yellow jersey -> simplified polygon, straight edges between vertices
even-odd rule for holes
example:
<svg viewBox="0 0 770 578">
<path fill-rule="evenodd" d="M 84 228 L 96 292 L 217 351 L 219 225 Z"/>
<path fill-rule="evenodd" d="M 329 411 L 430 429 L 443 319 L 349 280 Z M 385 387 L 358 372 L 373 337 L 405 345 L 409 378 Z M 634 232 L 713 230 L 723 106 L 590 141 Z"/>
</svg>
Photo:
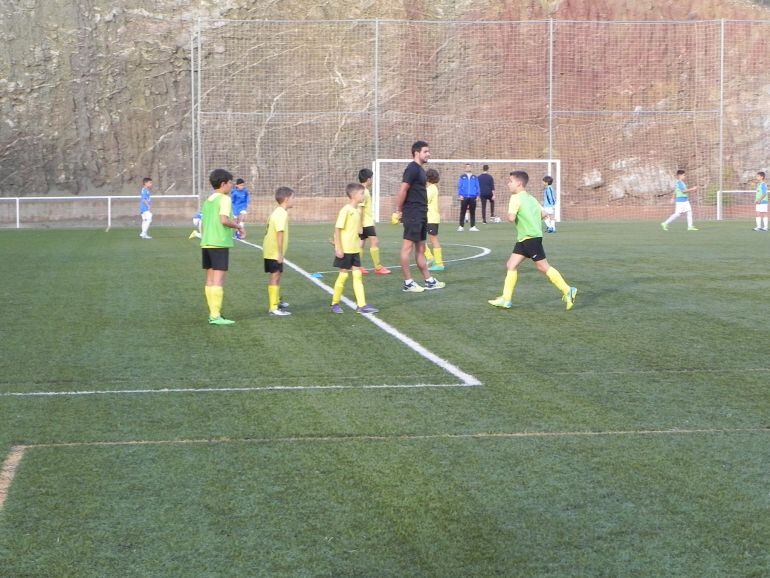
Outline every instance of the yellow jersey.
<svg viewBox="0 0 770 578">
<path fill-rule="evenodd" d="M 427 195 L 428 205 L 427 222 L 433 224 L 440 224 L 440 215 L 438 199 L 438 186 L 434 183 L 429 183 L 427 186 Z"/>
<path fill-rule="evenodd" d="M 361 221 L 359 211 L 348 203 L 340 209 L 335 226 L 336 229 L 340 229 L 340 236 L 343 253 L 348 254 L 355 253 L 359 253 L 360 247 L 359 233 L 361 228 Z"/>
<path fill-rule="evenodd" d="M 374 226 L 372 199 L 370 191 L 366 188 L 364 188 L 364 198 L 362 202 L 359 206 L 362 210 L 362 227 L 369 227 Z"/>
<path fill-rule="evenodd" d="M 278 206 L 272 213 L 268 219 L 267 228 L 263 243 L 263 255 L 265 259 L 278 259 L 279 253 L 277 234 L 279 232 L 283 232 L 283 245 L 281 254 L 285 256 L 288 246 L 289 236 L 288 213 L 285 208 Z"/>
</svg>

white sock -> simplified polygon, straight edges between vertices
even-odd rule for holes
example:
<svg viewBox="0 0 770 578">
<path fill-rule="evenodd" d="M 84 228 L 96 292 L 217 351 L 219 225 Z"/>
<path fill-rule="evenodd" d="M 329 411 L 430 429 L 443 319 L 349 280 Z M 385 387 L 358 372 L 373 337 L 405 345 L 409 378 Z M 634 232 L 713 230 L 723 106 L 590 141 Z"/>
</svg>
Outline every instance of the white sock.
<svg viewBox="0 0 770 578">
<path fill-rule="evenodd" d="M 687 213 L 687 218 L 688 228 L 691 227 L 693 227 L 693 220 L 692 213 L 693 212 L 689 211 Z"/>
<path fill-rule="evenodd" d="M 763 224 L 764 222 L 763 228 L 767 229 L 768 227 L 768 217 L 763 217 Z"/>
<path fill-rule="evenodd" d="M 148 231 L 150 223 L 149 221 L 144 221 L 143 219 L 141 227 L 141 233 L 142 235 L 146 235 Z"/>
<path fill-rule="evenodd" d="M 760 217 L 756 217 L 756 228 L 760 228 L 762 224 L 762 218 Z"/>
<path fill-rule="evenodd" d="M 670 224 L 672 222 L 677 219 L 679 215 L 676 213 L 672 214 L 664 223 L 666 225 Z"/>
<path fill-rule="evenodd" d="M 404 284 L 408 286 L 409 285 L 413 283 L 413 279 L 411 278 L 410 278 L 406 280 L 405 279 Z"/>
<path fill-rule="evenodd" d="M 434 283 L 436 281 L 434 277 L 432 276 L 426 279 L 425 280 L 426 283 Z"/>
</svg>

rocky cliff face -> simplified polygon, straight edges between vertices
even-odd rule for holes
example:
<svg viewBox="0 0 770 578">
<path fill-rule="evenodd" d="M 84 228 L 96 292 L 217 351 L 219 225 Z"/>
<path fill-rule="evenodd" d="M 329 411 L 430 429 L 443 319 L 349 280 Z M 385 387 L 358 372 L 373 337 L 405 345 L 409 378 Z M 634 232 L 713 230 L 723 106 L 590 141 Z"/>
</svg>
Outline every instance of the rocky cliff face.
<svg viewBox="0 0 770 578">
<path fill-rule="evenodd" d="M 488 1 L 456 0 L 374 1 L 354 3 L 332 0 L 319 2 L 256 0 L 72 0 L 63 3 L 46 0 L 0 0 L 0 194 L 134 192 L 142 176 L 153 175 L 159 192 L 182 193 L 190 192 L 190 75 L 189 48 L 191 25 L 198 16 L 252 19 L 327 19 L 368 18 L 418 19 L 690 19 L 767 17 L 768 11 L 742 1 L 682 0 L 659 2 L 631 0 L 517 0 Z M 588 178 L 597 167 L 581 165 L 585 170 L 571 177 L 577 186 L 586 179 L 594 184 L 611 177 Z M 601 183 L 590 190 L 601 189 L 603 194 L 618 195 L 623 183 Z M 743 120 L 742 107 L 735 115 L 735 133 L 762 121 Z M 754 82 L 748 89 L 767 99 L 768 87 Z M 628 87 L 654 96 L 657 86 Z M 486 156 L 504 156 L 504 151 L 489 151 Z M 735 60 L 737 66 L 765 68 Z M 487 113 L 496 114 L 493 106 Z"/>
</svg>

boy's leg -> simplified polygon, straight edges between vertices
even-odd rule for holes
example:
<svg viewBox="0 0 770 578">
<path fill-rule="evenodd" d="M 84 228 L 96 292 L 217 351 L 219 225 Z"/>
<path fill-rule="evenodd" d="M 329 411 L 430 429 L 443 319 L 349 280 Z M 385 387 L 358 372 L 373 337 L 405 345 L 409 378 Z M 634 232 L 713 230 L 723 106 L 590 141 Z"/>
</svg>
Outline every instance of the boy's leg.
<svg viewBox="0 0 770 578">
<path fill-rule="evenodd" d="M 756 220 L 756 229 L 758 229 L 762 227 L 762 218 L 761 213 L 757 212 L 755 222 Z"/>
<path fill-rule="evenodd" d="M 675 211 L 669 218 L 662 223 L 662 224 L 665 228 L 667 226 L 679 217 L 679 213 Z"/>
<path fill-rule="evenodd" d="M 477 202 L 475 197 L 469 200 L 470 221 L 471 227 L 475 227 L 476 221 L 476 208 Z"/>
<path fill-rule="evenodd" d="M 352 272 L 353 278 L 353 287 L 355 296 L 358 307 L 364 307 L 366 304 L 365 289 L 364 291 L 363 278 L 361 268 L 355 266 Z M 336 291 L 336 285 L 335 288 Z"/>
<path fill-rule="evenodd" d="M 486 210 L 487 201 L 488 199 L 484 197 L 481 198 L 482 218 L 482 222 L 486 224 L 487 223 Z"/>
<path fill-rule="evenodd" d="M 490 198 L 489 200 L 490 206 L 490 217 L 493 218 L 495 217 L 494 211 L 495 203 L 494 198 Z"/>
<path fill-rule="evenodd" d="M 763 229 L 766 230 L 768 229 L 768 217 L 766 213 L 765 216 L 763 218 Z"/>
<path fill-rule="evenodd" d="M 348 269 L 340 269 L 337 279 L 334 286 L 334 292 L 332 300 L 332 306 L 339 304 L 347 280 L 350 272 Z"/>
<path fill-rule="evenodd" d="M 209 301 L 210 318 L 215 319 L 221 317 L 221 309 L 223 301 L 224 291 L 223 287 L 226 275 L 226 271 L 213 269 L 207 269 L 207 282 Z"/>
<path fill-rule="evenodd" d="M 274 311 L 279 308 L 280 298 L 280 282 L 281 274 L 280 270 L 275 272 L 271 272 L 268 283 L 268 290 L 269 306 L 268 311 Z"/>
<path fill-rule="evenodd" d="M 506 264 L 507 270 L 502 294 L 498 298 L 487 301 L 494 306 L 504 308 L 510 308 L 512 299 L 517 281 L 518 277 L 517 268 L 526 257 L 517 253 L 512 253 Z"/>
<path fill-rule="evenodd" d="M 688 228 L 692 228 L 693 226 L 693 218 L 692 211 L 687 211 L 686 213 Z"/>
<path fill-rule="evenodd" d="M 459 226 L 464 228 L 465 217 L 468 206 L 468 198 L 462 198 L 461 203 L 459 221 Z"/>
<path fill-rule="evenodd" d="M 370 254 L 375 270 L 380 269 L 382 266 L 380 256 L 380 252 L 378 238 L 375 236 L 368 238 L 370 242 Z M 363 263 L 363 257 L 362 259 L 362 265 Z"/>
<path fill-rule="evenodd" d="M 437 235 L 430 235 L 430 241 L 433 247 L 433 252 L 435 265 L 444 266 L 443 259 L 442 248 L 439 242 Z"/>
<path fill-rule="evenodd" d="M 569 310 L 573 307 L 575 296 L 577 292 L 576 288 L 572 287 L 564 280 L 559 271 L 549 265 L 546 259 L 539 260 L 535 264 L 538 270 L 544 273 L 552 284 L 554 284 L 563 295 L 563 299 L 567 304 L 567 310 Z"/>
</svg>

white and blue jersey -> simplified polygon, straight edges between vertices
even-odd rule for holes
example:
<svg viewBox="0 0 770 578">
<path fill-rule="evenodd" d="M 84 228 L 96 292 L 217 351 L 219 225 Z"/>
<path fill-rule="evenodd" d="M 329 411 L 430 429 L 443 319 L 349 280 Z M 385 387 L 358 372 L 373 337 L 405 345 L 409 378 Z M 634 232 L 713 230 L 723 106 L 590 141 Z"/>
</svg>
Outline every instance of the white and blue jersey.
<svg viewBox="0 0 770 578">
<path fill-rule="evenodd" d="M 549 185 L 544 188 L 543 195 L 543 208 L 554 208 L 556 205 L 556 196 L 553 186 Z"/>
<path fill-rule="evenodd" d="M 686 191 L 687 187 L 683 180 L 680 179 L 676 181 L 675 188 L 675 202 L 680 203 L 689 202 L 689 196 Z"/>
<path fill-rule="evenodd" d="M 140 214 L 146 212 L 150 210 L 151 198 L 150 190 L 145 187 L 143 187 L 140 194 L 141 199 L 139 207 L 140 211 Z"/>
<path fill-rule="evenodd" d="M 234 216 L 238 216 L 241 213 L 247 210 L 249 203 L 249 192 L 247 188 L 239 189 L 238 187 L 234 187 L 231 192 L 232 210 Z"/>
<path fill-rule="evenodd" d="M 757 186 L 756 192 L 755 203 L 758 205 L 768 205 L 768 191 L 766 182 L 760 182 Z"/>
</svg>

